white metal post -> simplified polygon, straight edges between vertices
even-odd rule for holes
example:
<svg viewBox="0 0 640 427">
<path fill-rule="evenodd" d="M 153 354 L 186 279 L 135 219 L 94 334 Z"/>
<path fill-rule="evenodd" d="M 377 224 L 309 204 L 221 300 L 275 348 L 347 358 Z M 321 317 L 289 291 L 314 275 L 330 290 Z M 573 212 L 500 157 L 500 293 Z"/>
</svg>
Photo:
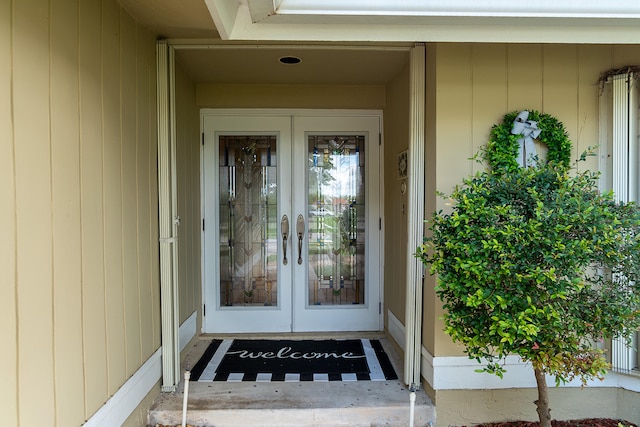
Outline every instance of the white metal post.
<svg viewBox="0 0 640 427">
<path fill-rule="evenodd" d="M 156 46 L 157 72 L 158 181 L 160 265 L 162 362 L 162 391 L 167 392 L 175 391 L 179 378 L 178 292 L 177 287 L 177 234 L 175 164 L 175 131 L 173 74 L 173 50 L 166 41 L 158 41 Z"/>
<path fill-rule="evenodd" d="M 414 256 L 416 249 L 422 242 L 424 227 L 424 180 L 425 172 L 424 167 L 425 105 L 425 48 L 424 44 L 418 44 L 411 50 L 410 59 L 410 120 L 408 160 L 408 194 L 407 282 L 406 311 L 405 325 L 406 333 L 404 373 L 405 383 L 418 388 L 420 384 L 421 343 L 422 301 L 423 266 L 420 260 Z"/>
</svg>

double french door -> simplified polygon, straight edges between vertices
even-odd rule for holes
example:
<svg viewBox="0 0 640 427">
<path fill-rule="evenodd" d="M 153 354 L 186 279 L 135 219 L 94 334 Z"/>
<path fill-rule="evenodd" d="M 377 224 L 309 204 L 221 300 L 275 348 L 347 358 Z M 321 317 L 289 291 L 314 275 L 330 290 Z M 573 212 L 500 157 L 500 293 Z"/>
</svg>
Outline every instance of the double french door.
<svg viewBox="0 0 640 427">
<path fill-rule="evenodd" d="M 381 197 L 380 133 L 381 116 L 378 112 L 238 111 L 205 110 L 202 117 L 203 135 L 203 184 L 204 226 L 203 236 L 204 332 L 364 331 L 381 329 Z"/>
</svg>

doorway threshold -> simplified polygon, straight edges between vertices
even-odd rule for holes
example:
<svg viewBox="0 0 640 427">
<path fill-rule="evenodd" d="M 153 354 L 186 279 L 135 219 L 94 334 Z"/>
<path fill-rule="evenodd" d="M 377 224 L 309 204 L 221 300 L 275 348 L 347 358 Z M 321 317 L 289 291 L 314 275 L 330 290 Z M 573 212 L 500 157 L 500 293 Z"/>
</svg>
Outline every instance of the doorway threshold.
<svg viewBox="0 0 640 427">
<path fill-rule="evenodd" d="M 327 382 L 190 382 L 188 390 L 187 424 L 196 427 L 214 426 L 218 427 L 247 426 L 281 427 L 326 426 L 408 426 L 410 417 L 410 391 L 401 379 L 381 381 Z M 211 339 L 215 338 L 272 339 L 342 339 L 358 338 L 379 339 L 395 370 L 401 377 L 402 363 L 397 353 L 383 332 L 359 333 L 235 334 L 231 335 L 205 334 L 200 336 L 184 358 L 183 369 L 189 369 L 202 355 Z M 175 393 L 163 393 L 153 405 L 149 413 L 149 426 L 177 426 L 182 424 L 184 393 L 184 378 Z M 424 391 L 418 390 L 413 411 L 414 426 L 435 425 L 435 408 Z"/>
</svg>

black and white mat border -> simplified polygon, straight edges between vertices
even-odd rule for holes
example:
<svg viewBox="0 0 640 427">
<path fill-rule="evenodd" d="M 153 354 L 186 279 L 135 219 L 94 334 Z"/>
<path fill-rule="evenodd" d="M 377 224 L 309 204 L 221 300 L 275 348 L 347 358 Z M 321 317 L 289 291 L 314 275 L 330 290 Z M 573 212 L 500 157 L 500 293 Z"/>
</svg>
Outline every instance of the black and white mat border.
<svg viewBox="0 0 640 427">
<path fill-rule="evenodd" d="M 291 373 L 278 374 L 266 373 L 249 374 L 232 372 L 227 375 L 216 374 L 219 366 L 234 340 L 232 339 L 224 339 L 217 348 L 210 360 L 196 381 L 199 382 L 211 382 L 215 381 L 238 382 L 254 381 L 257 382 L 273 382 L 277 381 L 286 382 L 300 382 L 309 381 L 318 382 L 341 381 L 347 382 L 364 380 L 371 381 L 386 381 L 390 379 L 398 379 L 393 368 L 388 360 L 388 356 L 384 353 L 379 342 L 376 343 L 387 360 L 387 373 L 386 375 L 370 339 L 360 339 L 369 369 L 369 374 L 343 373 L 338 374 L 320 373 L 309 374 Z"/>
</svg>

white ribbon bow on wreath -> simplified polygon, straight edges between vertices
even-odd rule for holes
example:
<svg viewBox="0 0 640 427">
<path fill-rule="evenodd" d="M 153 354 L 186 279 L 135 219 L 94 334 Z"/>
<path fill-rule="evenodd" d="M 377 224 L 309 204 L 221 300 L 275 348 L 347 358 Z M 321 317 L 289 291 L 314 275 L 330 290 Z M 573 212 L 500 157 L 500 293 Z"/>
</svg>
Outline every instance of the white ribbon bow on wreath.
<svg viewBox="0 0 640 427">
<path fill-rule="evenodd" d="M 522 137 L 518 139 L 519 147 L 519 151 L 517 157 L 517 161 L 520 167 L 529 166 L 534 166 L 536 163 L 537 157 L 534 140 L 540 135 L 541 131 L 537 126 L 537 122 L 528 120 L 529 112 L 527 111 L 521 111 L 514 120 L 511 133 L 515 135 L 521 135 Z"/>
</svg>

